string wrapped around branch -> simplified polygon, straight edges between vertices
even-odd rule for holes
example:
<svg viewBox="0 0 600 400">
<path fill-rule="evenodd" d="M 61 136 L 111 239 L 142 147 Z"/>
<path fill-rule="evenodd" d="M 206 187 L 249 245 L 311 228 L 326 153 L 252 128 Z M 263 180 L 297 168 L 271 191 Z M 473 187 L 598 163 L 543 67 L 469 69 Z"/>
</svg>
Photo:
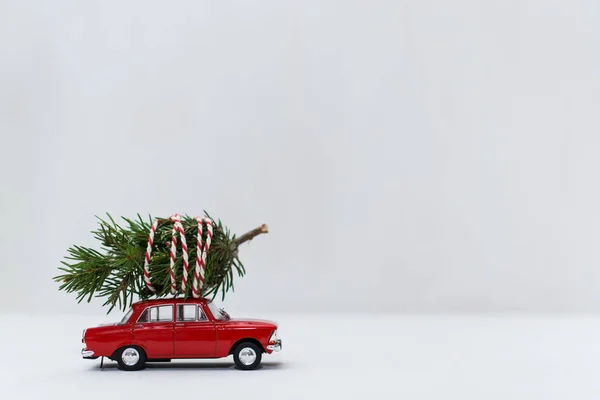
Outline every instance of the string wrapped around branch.
<svg viewBox="0 0 600 400">
<path fill-rule="evenodd" d="M 167 218 L 149 218 L 145 220 L 138 215 L 136 219 L 122 218 L 125 223 L 119 224 L 108 214 L 108 219 L 99 218 L 99 228 L 92 232 L 101 245 L 100 250 L 75 245 L 68 249 L 68 255 L 60 268 L 62 274 L 52 278 L 60 284 L 59 289 L 71 293 L 76 293 L 78 302 L 102 296 L 110 311 L 115 307 L 125 310 L 134 300 L 173 295 L 200 297 L 214 297 L 221 291 L 223 300 L 228 290 L 234 290 L 234 274 L 241 277 L 247 273 L 238 256 L 238 246 L 268 231 L 267 225 L 262 225 L 238 237 L 232 235 L 228 229 L 205 213 L 205 217 L 192 217 L 175 214 Z M 196 259 L 191 285 L 189 279 L 189 259 Z M 177 235 L 181 243 L 182 257 L 177 258 Z M 189 242 L 197 244 L 188 248 Z M 181 287 L 177 291 L 178 281 Z"/>
</svg>

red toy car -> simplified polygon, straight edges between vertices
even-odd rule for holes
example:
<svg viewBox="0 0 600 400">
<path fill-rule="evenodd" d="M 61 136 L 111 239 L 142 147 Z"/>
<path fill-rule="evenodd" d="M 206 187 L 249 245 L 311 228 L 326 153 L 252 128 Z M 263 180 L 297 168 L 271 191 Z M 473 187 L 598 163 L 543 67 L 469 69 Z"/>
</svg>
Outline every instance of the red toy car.
<svg viewBox="0 0 600 400">
<path fill-rule="evenodd" d="M 260 365 L 262 354 L 281 350 L 282 344 L 277 335 L 277 326 L 274 322 L 259 320 L 241 320 L 233 319 L 223 310 L 207 299 L 192 299 L 175 298 L 143 301 L 135 303 L 119 323 L 84 329 L 82 341 L 86 347 L 81 351 L 83 358 L 92 359 L 107 357 L 117 362 L 121 369 L 130 371 L 144 368 L 146 362 L 159 361 L 168 361 L 172 359 L 221 358 L 233 355 L 235 364 L 239 369 L 248 370 L 255 369 Z"/>
</svg>

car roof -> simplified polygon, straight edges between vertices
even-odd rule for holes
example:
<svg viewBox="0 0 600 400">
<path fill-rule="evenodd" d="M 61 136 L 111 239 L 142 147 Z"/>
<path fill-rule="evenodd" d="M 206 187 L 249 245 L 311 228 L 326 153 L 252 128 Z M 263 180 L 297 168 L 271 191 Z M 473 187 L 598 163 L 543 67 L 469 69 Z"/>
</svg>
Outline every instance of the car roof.
<svg viewBox="0 0 600 400">
<path fill-rule="evenodd" d="M 166 304 L 187 303 L 207 303 L 211 301 L 210 299 L 202 298 L 196 298 L 190 297 L 186 298 L 182 296 L 181 297 L 167 298 L 149 299 L 133 303 L 131 307 L 144 307 L 149 306 L 155 304 Z"/>
</svg>

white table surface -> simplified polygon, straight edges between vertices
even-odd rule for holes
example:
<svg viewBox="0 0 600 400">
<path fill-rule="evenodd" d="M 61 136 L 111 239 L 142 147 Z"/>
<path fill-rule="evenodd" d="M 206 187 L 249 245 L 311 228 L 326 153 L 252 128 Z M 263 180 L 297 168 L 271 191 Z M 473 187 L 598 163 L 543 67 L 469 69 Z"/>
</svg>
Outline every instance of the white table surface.
<svg viewBox="0 0 600 400">
<path fill-rule="evenodd" d="M 263 357 L 263 368 L 256 371 L 241 371 L 234 369 L 231 357 L 220 360 L 176 361 L 166 364 L 157 364 L 138 372 L 121 372 L 112 361 L 105 362 L 105 370 L 100 370 L 100 360 L 83 360 L 80 356 L 82 328 L 106 322 L 95 318 L 64 315 L 29 316 L 23 315 L 0 315 L 0 392 L 5 399 L 168 399 L 178 398 L 213 399 L 458 399 L 462 400 L 523 399 L 600 399 L 600 316 L 504 315 L 439 316 L 435 315 L 347 315 L 268 315 L 278 322 L 284 351 Z"/>
</svg>

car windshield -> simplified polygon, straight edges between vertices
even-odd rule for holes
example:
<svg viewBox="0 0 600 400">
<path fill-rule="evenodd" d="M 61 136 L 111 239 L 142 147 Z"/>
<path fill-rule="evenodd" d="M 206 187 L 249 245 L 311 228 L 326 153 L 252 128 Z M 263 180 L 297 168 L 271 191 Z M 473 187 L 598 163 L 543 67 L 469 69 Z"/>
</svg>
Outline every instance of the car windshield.
<svg viewBox="0 0 600 400">
<path fill-rule="evenodd" d="M 231 318 L 228 314 L 223 308 L 219 308 L 217 305 L 212 302 L 208 303 L 208 306 L 215 319 L 220 320 L 228 320 Z"/>
<path fill-rule="evenodd" d="M 133 308 L 131 308 L 125 315 L 118 324 L 122 324 L 120 325 L 127 323 L 131 316 L 133 312 Z"/>
</svg>

